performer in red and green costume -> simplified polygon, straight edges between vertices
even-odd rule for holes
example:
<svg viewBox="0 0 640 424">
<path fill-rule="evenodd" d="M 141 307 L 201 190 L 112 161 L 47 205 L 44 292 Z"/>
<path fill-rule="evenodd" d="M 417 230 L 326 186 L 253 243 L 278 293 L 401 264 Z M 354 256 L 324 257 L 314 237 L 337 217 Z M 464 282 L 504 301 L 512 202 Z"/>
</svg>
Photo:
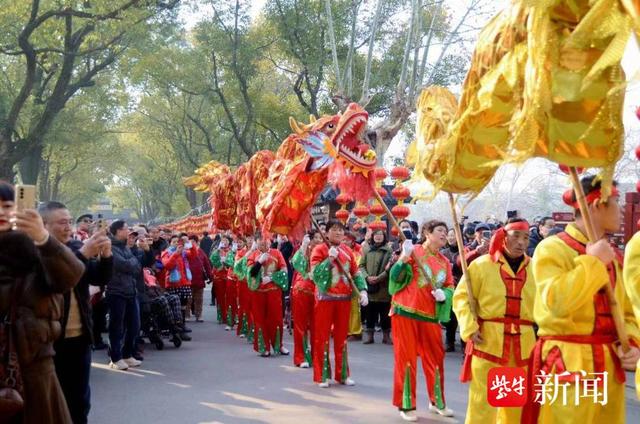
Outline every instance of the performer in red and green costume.
<svg viewBox="0 0 640 424">
<path fill-rule="evenodd" d="M 246 266 L 248 254 L 250 250 L 247 247 L 247 241 L 243 238 L 239 237 L 237 240 L 237 251 L 235 256 L 235 260 L 233 268 L 233 272 L 237 280 L 238 304 L 238 318 L 237 335 L 242 338 L 247 337 L 252 326 L 252 321 L 250 317 L 250 291 L 247 284 Z M 251 238 L 250 243 L 254 242 Z"/>
<path fill-rule="evenodd" d="M 229 331 L 233 328 L 235 324 L 239 322 L 238 317 L 239 302 L 238 297 L 238 278 L 235 273 L 234 270 L 236 254 L 238 248 L 236 240 L 232 244 L 232 248 L 228 251 L 223 264 L 227 274 L 225 294 L 226 310 L 226 325 L 225 330 Z"/>
<path fill-rule="evenodd" d="M 405 241 L 402 246 L 402 254 L 390 271 L 389 291 L 392 296 L 391 314 L 392 320 L 392 333 L 395 359 L 393 404 L 398 407 L 402 418 L 408 421 L 416 421 L 416 375 L 417 356 L 420 356 L 426 377 L 430 401 L 429 411 L 445 416 L 453 416 L 453 411 L 446 407 L 444 392 L 444 361 L 445 351 L 442 339 L 442 329 L 440 323 L 448 322 L 451 309 L 454 284 L 451 263 L 440 253 L 440 249 L 446 245 L 448 228 L 446 224 L 440 221 L 431 220 L 424 225 L 423 232 L 427 241 L 422 245 L 413 246 L 411 240 Z M 424 270 L 430 281 L 426 281 L 412 258 L 412 252 L 419 258 L 424 266 Z"/>
<path fill-rule="evenodd" d="M 269 248 L 268 240 L 259 235 L 256 238 L 256 250 L 250 253 L 247 259 L 248 274 L 248 288 L 254 292 L 251 303 L 255 326 L 254 335 L 254 350 L 264 357 L 271 356 L 271 347 L 276 354 L 288 355 L 289 351 L 282 345 L 283 326 L 282 305 L 282 291 L 287 289 L 288 285 L 287 266 L 282 254 L 276 249 Z"/>
<path fill-rule="evenodd" d="M 293 256 L 291 263 L 296 272 L 293 279 L 293 285 L 291 294 L 292 298 L 292 309 L 294 340 L 294 353 L 293 360 L 295 365 L 301 368 L 309 368 L 312 363 L 311 348 L 311 343 L 313 339 L 313 321 L 315 301 L 315 285 L 309 276 L 310 266 L 309 257 L 314 248 L 323 242 L 321 234 L 316 230 L 311 230 L 304 238 L 300 248 Z"/>
<path fill-rule="evenodd" d="M 214 279 L 213 283 L 215 291 L 217 315 L 218 324 L 228 323 L 228 308 L 226 296 L 228 269 L 225 263 L 227 259 L 227 255 L 231 252 L 231 240 L 227 235 L 222 235 L 217 249 L 213 250 L 210 256 L 210 261 L 213 268 Z M 231 329 L 229 325 L 227 330 Z"/>
<path fill-rule="evenodd" d="M 364 307 L 368 302 L 365 281 L 358 272 L 358 267 L 353 253 L 346 245 L 342 244 L 344 236 L 344 225 L 339 221 L 331 219 L 327 225 L 327 237 L 330 245 L 323 243 L 315 247 L 311 254 L 311 273 L 312 279 L 316 286 L 316 301 L 314 311 L 314 330 L 313 357 L 314 381 L 321 387 L 329 387 L 329 379 L 331 372 L 329 357 L 329 338 L 333 334 L 335 365 L 335 380 L 339 383 L 352 386 L 356 383 L 349 377 L 346 337 L 347 337 L 351 303 L 352 285 L 344 273 L 348 273 L 360 293 L 360 302 Z"/>
</svg>

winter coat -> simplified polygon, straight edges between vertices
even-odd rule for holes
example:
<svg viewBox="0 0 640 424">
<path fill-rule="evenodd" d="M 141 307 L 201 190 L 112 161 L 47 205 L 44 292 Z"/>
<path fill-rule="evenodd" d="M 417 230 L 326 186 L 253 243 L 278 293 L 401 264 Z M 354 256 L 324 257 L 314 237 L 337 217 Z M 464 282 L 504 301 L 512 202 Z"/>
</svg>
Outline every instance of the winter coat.
<svg viewBox="0 0 640 424">
<path fill-rule="evenodd" d="M 192 274 L 191 286 L 194 288 L 203 288 L 207 285 L 204 280 L 208 278 L 212 280 L 213 271 L 209 260 L 206 254 L 201 248 L 194 246 L 192 249 L 193 254 L 187 256 L 187 257 Z"/>
<path fill-rule="evenodd" d="M 83 334 L 87 339 L 88 344 L 93 342 L 93 328 L 92 311 L 90 302 L 89 285 L 100 286 L 105 286 L 111 280 L 113 272 L 113 258 L 89 259 L 85 258 L 79 251 L 82 247 L 83 243 L 77 240 L 72 240 L 66 245 L 72 250 L 76 256 L 85 266 L 85 270 L 79 282 L 73 289 L 74 293 L 80 312 Z M 66 326 L 69 317 L 70 303 L 71 295 L 69 291 L 64 294 L 64 313 L 61 321 L 62 329 L 60 340 L 64 339 Z"/>
<path fill-rule="evenodd" d="M 170 247 L 162 253 L 162 263 L 164 267 L 165 288 L 189 287 L 191 285 L 192 275 L 187 257 L 190 253 L 185 249 L 182 253 L 178 253 L 174 248 Z M 177 273 L 178 281 L 172 281 L 171 275 Z"/>
<path fill-rule="evenodd" d="M 137 257 L 132 252 L 130 248 L 126 245 L 126 241 L 120 241 L 112 238 L 112 244 L 113 262 L 114 266 L 112 279 L 107 286 L 106 292 L 108 296 L 118 296 L 126 298 L 131 298 L 135 297 L 137 292 L 136 287 L 139 278 L 142 274 L 142 267 Z"/>
<path fill-rule="evenodd" d="M 65 399 L 56 376 L 52 358 L 54 354 L 53 343 L 61 334 L 61 320 L 63 313 L 63 293 L 73 288 L 81 278 L 85 269 L 83 263 L 66 247 L 52 237 L 43 245 L 36 247 L 31 239 L 21 232 L 9 231 L 0 233 L 0 317 L 9 314 L 11 294 L 15 287 L 14 297 L 17 307 L 17 315 L 14 327 L 17 353 L 23 379 L 25 407 L 21 419 L 23 423 L 42 423 L 46 422 L 67 423 L 71 422 Z M 12 422 L 21 422 L 19 417 Z"/>
<path fill-rule="evenodd" d="M 382 278 L 379 282 L 380 288 L 376 293 L 369 294 L 369 300 L 373 302 L 391 302 L 391 297 L 388 290 L 388 270 L 387 265 L 391 259 L 392 253 L 391 247 L 387 244 L 380 246 L 368 245 L 363 251 L 359 266 L 361 274 L 365 278 L 371 276 L 378 276 Z"/>
<path fill-rule="evenodd" d="M 543 237 L 540 233 L 538 228 L 537 227 L 533 227 L 530 231 L 529 241 L 529 245 L 527 251 L 527 255 L 531 257 L 532 257 L 537 246 L 543 239 Z"/>
</svg>

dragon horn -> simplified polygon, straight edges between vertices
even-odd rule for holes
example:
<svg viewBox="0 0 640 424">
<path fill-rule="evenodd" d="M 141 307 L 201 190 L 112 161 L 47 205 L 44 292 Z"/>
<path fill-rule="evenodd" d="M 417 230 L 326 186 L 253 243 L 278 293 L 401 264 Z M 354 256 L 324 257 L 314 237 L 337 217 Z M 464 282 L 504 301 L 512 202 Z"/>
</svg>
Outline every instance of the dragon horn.
<svg viewBox="0 0 640 424">
<path fill-rule="evenodd" d="M 298 123 L 293 117 L 289 117 L 289 123 L 291 128 L 296 134 L 300 135 L 304 133 L 304 130 L 300 128 L 299 124 Z"/>
</svg>

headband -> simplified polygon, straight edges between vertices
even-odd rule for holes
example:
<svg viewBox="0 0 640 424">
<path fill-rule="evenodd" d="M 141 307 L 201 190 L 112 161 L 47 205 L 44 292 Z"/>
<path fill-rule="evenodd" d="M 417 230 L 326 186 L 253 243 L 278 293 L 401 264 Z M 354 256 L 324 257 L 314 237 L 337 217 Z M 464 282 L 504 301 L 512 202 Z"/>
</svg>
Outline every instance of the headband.
<svg viewBox="0 0 640 424">
<path fill-rule="evenodd" d="M 573 200 L 574 196 L 574 192 L 572 188 L 568 190 L 563 193 L 563 200 L 565 204 L 575 209 L 579 209 L 579 204 L 577 200 Z M 602 198 L 602 189 L 598 189 L 591 192 L 584 197 L 588 205 L 597 204 Z M 611 193 L 609 197 L 618 196 L 619 192 L 617 188 L 614 185 L 611 189 Z"/>
<path fill-rule="evenodd" d="M 522 231 L 529 232 L 529 224 L 525 221 L 517 221 L 519 222 L 508 223 L 505 227 L 501 228 L 494 233 L 490 242 L 489 253 L 493 261 L 497 262 L 499 255 L 497 254 L 501 253 L 504 247 L 507 234 L 510 231 Z"/>
</svg>

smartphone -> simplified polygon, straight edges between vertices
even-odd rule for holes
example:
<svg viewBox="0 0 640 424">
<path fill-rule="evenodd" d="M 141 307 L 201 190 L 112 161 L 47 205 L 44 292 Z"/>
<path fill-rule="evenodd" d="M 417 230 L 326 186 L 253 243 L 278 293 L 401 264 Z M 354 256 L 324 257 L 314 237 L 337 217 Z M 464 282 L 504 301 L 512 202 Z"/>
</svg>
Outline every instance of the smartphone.
<svg viewBox="0 0 640 424">
<path fill-rule="evenodd" d="M 492 236 L 492 232 L 486 230 L 482 232 L 482 237 L 485 239 L 490 240 Z"/>
<path fill-rule="evenodd" d="M 106 220 L 102 217 L 102 214 L 98 214 L 97 217 L 98 219 L 96 224 L 97 230 L 98 231 L 106 230 L 107 226 Z"/>
<path fill-rule="evenodd" d="M 20 184 L 15 186 L 16 206 L 17 211 L 23 211 L 26 209 L 34 209 L 36 206 L 36 189 L 35 185 L 22 185 Z"/>
<path fill-rule="evenodd" d="M 406 239 L 411 240 L 413 239 L 413 232 L 410 230 L 403 230 L 403 233 Z"/>
</svg>

